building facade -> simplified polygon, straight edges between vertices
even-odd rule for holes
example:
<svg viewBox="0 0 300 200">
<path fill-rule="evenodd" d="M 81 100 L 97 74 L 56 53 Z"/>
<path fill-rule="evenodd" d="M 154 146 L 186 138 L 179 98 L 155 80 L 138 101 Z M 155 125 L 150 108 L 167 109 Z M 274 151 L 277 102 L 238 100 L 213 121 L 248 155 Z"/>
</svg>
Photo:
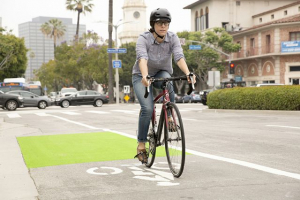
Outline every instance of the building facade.
<svg viewBox="0 0 300 200">
<path fill-rule="evenodd" d="M 44 35 L 41 31 L 41 25 L 50 20 L 55 18 L 61 21 L 66 27 L 66 31 L 63 37 L 59 38 L 57 41 L 57 45 L 61 45 L 61 42 L 65 42 L 69 43 L 73 41 L 76 30 L 76 24 L 73 24 L 71 18 L 66 18 L 44 17 L 36 17 L 30 22 L 19 24 L 18 29 L 20 38 L 24 38 L 26 46 L 29 50 L 27 57 L 28 57 L 28 63 L 25 75 L 26 80 L 30 80 L 34 79 L 34 71 L 40 68 L 43 63 L 47 63 L 50 60 L 54 58 L 54 43 L 53 38 L 49 38 Z M 86 32 L 86 25 L 80 25 L 79 30 L 79 36 Z"/>
<path fill-rule="evenodd" d="M 146 9 L 146 5 L 144 0 L 125 0 L 122 8 L 123 10 L 123 21 L 122 30 L 119 35 L 120 43 L 122 44 L 126 43 L 135 42 L 137 41 L 139 35 L 147 30 L 146 27 L 147 22 Z"/>
<path fill-rule="evenodd" d="M 299 85 L 300 75 L 300 1 L 284 6 L 253 16 L 253 20 L 254 26 L 246 30 L 235 33 L 233 33 L 234 42 L 239 43 L 242 47 L 239 52 L 233 54 L 232 62 L 235 63 L 236 68 L 234 76 L 241 76 L 248 86 L 264 83 L 279 83 L 287 85 Z M 228 78 L 228 69 L 221 74 L 224 79 Z"/>
<path fill-rule="evenodd" d="M 241 45 L 240 51 L 232 54 L 231 62 L 235 64 L 235 74 L 229 74 L 229 66 L 227 65 L 221 75 L 221 81 L 228 81 L 231 79 L 246 81 L 246 86 L 251 86 L 263 83 L 279 83 L 289 85 L 299 85 L 300 75 L 300 0 L 292 1 L 279 1 L 275 0 L 263 1 L 256 0 L 250 1 L 227 0 L 222 1 L 216 0 L 200 0 L 185 8 L 191 9 L 192 15 L 192 30 L 196 31 L 200 31 L 216 27 L 223 27 L 233 36 L 234 42 Z M 226 13 L 222 18 L 218 15 L 214 15 L 215 11 L 219 11 L 219 14 Z M 202 18 L 197 17 L 197 12 L 201 14 Z M 204 15 L 207 9 L 208 14 Z"/>
<path fill-rule="evenodd" d="M 183 8 L 191 10 L 191 31 L 202 31 L 211 28 L 218 27 L 222 27 L 229 31 L 234 31 L 243 30 L 253 26 L 252 16 L 290 3 L 296 2 L 299 0 L 199 0 L 194 3 Z"/>
</svg>

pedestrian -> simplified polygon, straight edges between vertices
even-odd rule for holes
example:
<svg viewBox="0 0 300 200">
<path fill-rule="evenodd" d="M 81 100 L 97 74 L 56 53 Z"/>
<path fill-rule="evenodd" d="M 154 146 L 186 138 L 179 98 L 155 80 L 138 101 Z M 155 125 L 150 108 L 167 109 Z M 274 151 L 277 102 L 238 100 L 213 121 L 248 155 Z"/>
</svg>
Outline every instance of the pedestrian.
<svg viewBox="0 0 300 200">
<path fill-rule="evenodd" d="M 190 72 L 186 63 L 178 36 L 174 33 L 169 31 L 169 26 L 172 20 L 170 12 L 164 8 L 157 8 L 150 13 L 150 24 L 151 28 L 146 32 L 142 33 L 139 37 L 136 44 L 136 61 L 133 67 L 132 74 L 132 79 L 134 91 L 137 97 L 141 107 L 140 115 L 138 121 L 138 132 L 137 141 L 138 139 L 137 153 L 136 157 L 144 164 L 148 160 L 145 147 L 145 143 L 147 142 L 147 136 L 153 109 L 153 102 L 152 85 L 156 88 L 161 88 L 161 83 L 157 82 L 150 85 L 150 92 L 148 98 L 144 98 L 145 88 L 150 84 L 146 77 L 149 76 L 157 78 L 165 78 L 169 77 L 173 74 L 172 61 L 172 55 L 173 53 L 174 60 L 182 71 L 188 78 L 189 83 L 190 81 L 189 76 Z M 170 92 L 170 101 L 174 103 L 174 93 L 172 84 L 168 84 L 168 89 Z M 195 75 L 193 78 L 195 84 Z"/>
</svg>

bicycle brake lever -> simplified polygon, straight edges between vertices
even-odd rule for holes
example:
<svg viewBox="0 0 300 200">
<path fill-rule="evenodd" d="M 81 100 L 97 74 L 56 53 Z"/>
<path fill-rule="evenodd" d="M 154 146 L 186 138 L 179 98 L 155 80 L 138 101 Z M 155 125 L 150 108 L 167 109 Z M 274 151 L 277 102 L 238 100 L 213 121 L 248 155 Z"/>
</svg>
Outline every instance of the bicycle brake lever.
<svg viewBox="0 0 300 200">
<path fill-rule="evenodd" d="M 150 76 L 147 76 L 147 79 L 149 84 L 146 88 L 145 86 L 145 91 L 144 98 L 147 98 L 149 94 L 150 90 Z"/>
</svg>

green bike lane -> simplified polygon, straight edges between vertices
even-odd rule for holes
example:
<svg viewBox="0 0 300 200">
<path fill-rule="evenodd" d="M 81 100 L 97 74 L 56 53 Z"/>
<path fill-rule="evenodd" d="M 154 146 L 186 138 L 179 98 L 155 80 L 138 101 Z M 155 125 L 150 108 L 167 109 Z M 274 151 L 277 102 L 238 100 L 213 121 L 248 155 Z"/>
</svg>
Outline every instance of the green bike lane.
<svg viewBox="0 0 300 200">
<path fill-rule="evenodd" d="M 291 199 L 299 199 L 299 180 L 286 176 L 282 177 L 275 173 L 270 173 L 270 169 L 258 169 L 262 166 L 255 166 L 249 167 L 249 163 L 224 158 L 189 150 L 190 154 L 187 157 L 185 171 L 180 179 L 173 178 L 167 165 L 163 147 L 155 165 L 150 169 L 143 166 L 133 159 L 136 144 L 135 136 L 118 131 L 104 129 L 91 132 L 71 133 L 65 134 L 45 135 L 36 133 L 40 130 L 33 130 L 29 127 L 2 123 L 1 127 L 8 127 L 5 133 L 1 132 L 1 138 L 9 137 L 7 130 L 17 132 L 21 130 L 23 132 L 15 135 L 22 153 L 23 158 L 36 191 L 31 188 L 24 189 L 29 195 L 23 195 L 24 199 L 80 199 L 169 199 L 262 199 L 282 199 L 287 197 Z M 0 191 L 0 196 L 4 197 L 5 191 Z M 30 136 L 26 132 L 30 133 L 35 132 L 34 136 Z M 262 171 L 267 170 L 268 174 Z"/>
</svg>

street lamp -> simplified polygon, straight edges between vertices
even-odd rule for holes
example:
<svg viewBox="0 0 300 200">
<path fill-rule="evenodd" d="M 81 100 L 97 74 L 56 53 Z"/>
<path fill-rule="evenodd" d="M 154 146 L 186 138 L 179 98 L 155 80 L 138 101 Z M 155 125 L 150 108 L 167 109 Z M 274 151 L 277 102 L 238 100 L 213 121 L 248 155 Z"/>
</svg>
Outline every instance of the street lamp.
<svg viewBox="0 0 300 200">
<path fill-rule="evenodd" d="M 115 48 L 118 49 L 117 35 L 117 31 L 118 27 L 126 23 L 139 23 L 134 21 L 130 21 L 124 22 L 119 24 L 120 20 L 121 22 L 122 20 L 121 18 L 115 25 L 110 23 L 111 22 L 101 21 L 96 21 L 99 23 L 104 23 L 112 26 L 113 28 L 114 26 L 115 32 Z M 116 68 L 115 80 L 116 82 L 116 104 L 119 104 L 119 77 L 118 68 Z M 115 59 L 118 60 L 118 53 L 115 54 Z"/>
</svg>

